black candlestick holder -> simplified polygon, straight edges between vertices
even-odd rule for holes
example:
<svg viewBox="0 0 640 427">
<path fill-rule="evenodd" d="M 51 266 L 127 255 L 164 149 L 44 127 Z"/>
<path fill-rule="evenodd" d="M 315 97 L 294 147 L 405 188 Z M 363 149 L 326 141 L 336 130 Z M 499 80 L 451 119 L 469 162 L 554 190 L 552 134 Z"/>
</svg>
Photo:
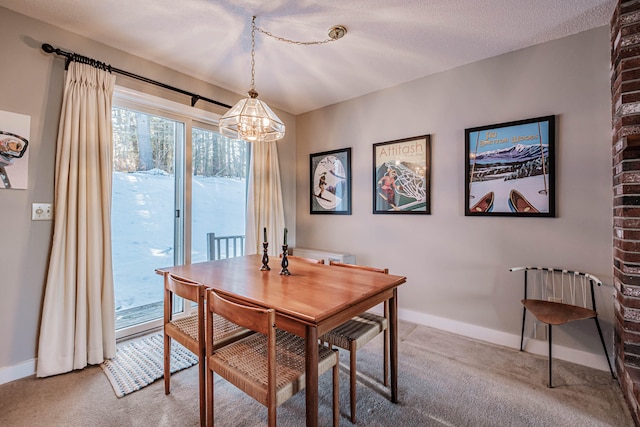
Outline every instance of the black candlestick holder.
<svg viewBox="0 0 640 427">
<path fill-rule="evenodd" d="M 283 253 L 282 251 L 282 257 L 281 266 L 282 268 L 279 274 L 282 275 L 288 275 L 292 274 L 288 271 L 288 261 L 287 257 L 288 253 L 288 244 L 287 246 L 286 244 L 282 246 Z"/>
<path fill-rule="evenodd" d="M 262 265 L 260 269 L 260 271 L 265 271 L 270 270 L 270 268 L 268 264 L 269 260 L 268 253 L 268 242 L 263 242 L 263 248 Z"/>
</svg>

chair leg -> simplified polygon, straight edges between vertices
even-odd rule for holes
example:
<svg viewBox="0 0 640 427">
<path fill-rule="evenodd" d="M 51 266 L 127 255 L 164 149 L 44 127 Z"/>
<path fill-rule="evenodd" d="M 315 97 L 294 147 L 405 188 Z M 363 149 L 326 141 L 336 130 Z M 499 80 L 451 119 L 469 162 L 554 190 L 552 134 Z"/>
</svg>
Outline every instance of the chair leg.
<svg viewBox="0 0 640 427">
<path fill-rule="evenodd" d="M 553 388 L 552 383 L 552 326 L 550 323 L 548 326 L 548 377 L 549 375 L 548 382 L 548 386 L 549 388 Z"/>
<path fill-rule="evenodd" d="M 275 404 L 274 402 L 271 407 L 268 407 L 268 426 L 271 427 L 276 427 L 277 417 L 277 416 Z"/>
<path fill-rule="evenodd" d="M 523 343 L 525 326 L 526 308 L 527 307 L 523 307 L 522 325 L 521 330 L 521 334 L 520 351 L 523 351 Z"/>
<path fill-rule="evenodd" d="M 339 412 L 340 414 L 339 405 L 339 357 L 336 351 L 337 360 L 333 370 L 333 427 L 339 427 Z"/>
<path fill-rule="evenodd" d="M 356 380 L 357 376 L 356 365 L 356 353 L 355 342 L 352 342 L 350 346 L 350 419 L 351 423 L 356 424 Z"/>
<path fill-rule="evenodd" d="M 390 337 L 389 330 L 390 326 L 388 320 L 389 322 L 389 302 L 385 300 L 384 305 L 384 316 L 387 320 L 388 324 L 384 332 L 384 340 L 383 353 L 384 351 L 383 360 L 384 365 L 383 368 L 383 383 L 385 387 L 389 387 L 389 341 Z"/>
<path fill-rule="evenodd" d="M 164 333 L 164 378 L 165 394 L 169 395 L 170 391 L 170 359 L 171 337 Z"/>
<path fill-rule="evenodd" d="M 206 385 L 205 380 L 206 373 L 206 369 L 205 362 L 206 356 L 203 351 L 199 357 L 199 391 L 200 413 L 200 426 L 203 427 L 206 425 L 206 395 L 205 391 Z"/>
<path fill-rule="evenodd" d="M 594 317 L 594 318 L 597 328 L 599 334 L 600 340 L 602 344 L 606 358 L 611 374 L 614 379 L 616 379 L 616 377 L 613 370 L 612 365 L 609 358 L 608 353 L 601 329 L 597 317 Z"/>
<path fill-rule="evenodd" d="M 384 332 L 384 340 L 383 353 L 384 351 L 383 360 L 383 383 L 385 387 L 389 387 L 389 331 L 387 327 Z"/>
<path fill-rule="evenodd" d="M 214 372 L 208 368 L 206 372 L 206 425 L 209 427 L 213 427 L 214 415 L 214 397 L 213 399 L 214 391 Z"/>
</svg>

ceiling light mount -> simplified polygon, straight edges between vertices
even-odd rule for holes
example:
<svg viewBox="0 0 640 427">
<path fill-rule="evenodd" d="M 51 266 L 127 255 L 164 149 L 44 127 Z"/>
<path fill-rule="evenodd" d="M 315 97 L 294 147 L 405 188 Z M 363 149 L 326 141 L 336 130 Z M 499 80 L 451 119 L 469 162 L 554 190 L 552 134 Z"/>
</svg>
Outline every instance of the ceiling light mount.
<svg viewBox="0 0 640 427">
<path fill-rule="evenodd" d="M 341 25 L 336 25 L 329 29 L 328 36 L 333 40 L 337 40 L 345 36 L 347 32 L 347 28 Z"/>
</svg>

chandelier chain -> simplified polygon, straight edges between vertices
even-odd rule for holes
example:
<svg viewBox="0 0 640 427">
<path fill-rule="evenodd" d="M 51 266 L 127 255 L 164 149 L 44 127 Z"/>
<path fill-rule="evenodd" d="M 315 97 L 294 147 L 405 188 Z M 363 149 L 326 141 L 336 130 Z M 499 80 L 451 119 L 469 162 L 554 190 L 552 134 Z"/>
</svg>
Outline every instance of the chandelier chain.
<svg viewBox="0 0 640 427">
<path fill-rule="evenodd" d="M 339 37 L 335 38 L 330 38 L 320 41 L 297 41 L 288 39 L 275 35 L 268 31 L 264 30 L 259 27 L 255 26 L 255 17 L 253 17 L 253 29 L 258 31 L 263 34 L 273 38 L 277 40 L 291 44 L 298 45 L 319 45 L 324 44 L 335 41 L 339 39 Z"/>
<path fill-rule="evenodd" d="M 256 17 L 254 15 L 252 22 L 251 43 L 251 80 L 250 89 L 253 90 L 255 89 L 255 32 L 256 28 L 255 21 Z"/>
</svg>

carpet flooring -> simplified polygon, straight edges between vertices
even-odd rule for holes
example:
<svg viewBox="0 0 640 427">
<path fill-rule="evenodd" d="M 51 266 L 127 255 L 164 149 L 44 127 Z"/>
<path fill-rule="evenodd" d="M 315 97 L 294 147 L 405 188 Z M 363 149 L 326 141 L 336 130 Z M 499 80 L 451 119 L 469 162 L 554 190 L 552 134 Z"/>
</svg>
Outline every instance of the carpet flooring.
<svg viewBox="0 0 640 427">
<path fill-rule="evenodd" d="M 452 426 L 495 427 L 511 426 L 588 427 L 593 426 L 630 427 L 634 425 L 618 384 L 609 373 L 558 360 L 554 364 L 554 389 L 546 388 L 546 358 L 401 321 L 399 353 L 399 404 L 388 401 L 389 391 L 380 384 L 382 364 L 382 340 L 377 338 L 358 352 L 359 373 L 357 410 L 359 426 L 424 426 L 431 427 Z M 172 375 L 171 395 L 165 395 L 161 380 L 122 398 L 117 398 L 99 367 L 92 367 L 47 379 L 25 378 L 0 386 L 0 426 L 136 426 L 198 426 L 198 373 L 195 366 Z M 218 426 L 266 426 L 266 409 L 220 378 L 215 379 L 215 421 Z M 278 408 L 278 425 L 282 427 L 304 426 L 305 400 L 302 391 Z M 320 377 L 319 419 L 322 426 L 331 426 L 331 376 L 328 372 Z M 348 373 L 342 369 L 340 376 L 340 426 L 351 426 L 348 417 L 349 410 Z M 341 351 L 341 361 L 348 364 L 348 351 Z"/>
<path fill-rule="evenodd" d="M 116 356 L 100 365 L 111 384 L 117 397 L 121 397 L 138 390 L 150 384 L 164 376 L 164 341 L 163 334 L 155 334 L 147 337 L 122 344 L 117 347 Z M 172 339 L 171 346 L 171 374 L 194 365 L 199 362 L 197 356 Z"/>
</svg>

